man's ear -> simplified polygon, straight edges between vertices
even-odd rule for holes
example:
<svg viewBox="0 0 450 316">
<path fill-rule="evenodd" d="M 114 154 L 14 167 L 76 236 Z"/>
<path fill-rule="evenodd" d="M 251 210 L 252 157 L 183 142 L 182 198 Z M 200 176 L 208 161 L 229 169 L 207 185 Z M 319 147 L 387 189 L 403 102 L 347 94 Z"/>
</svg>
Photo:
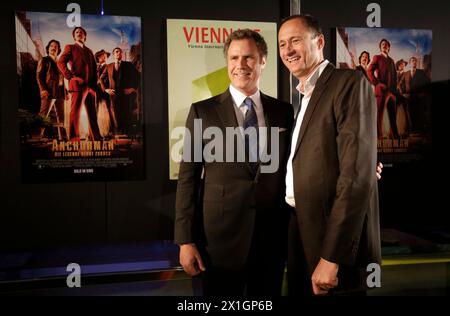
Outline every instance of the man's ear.
<svg viewBox="0 0 450 316">
<path fill-rule="evenodd" d="M 323 33 L 322 35 L 321 33 L 318 37 L 317 41 L 318 45 L 318 49 L 323 49 L 325 44 L 325 41 Z"/>
<path fill-rule="evenodd" d="M 267 57 L 265 56 L 264 55 L 261 59 L 261 68 L 264 69 L 266 65 L 266 61 Z"/>
</svg>

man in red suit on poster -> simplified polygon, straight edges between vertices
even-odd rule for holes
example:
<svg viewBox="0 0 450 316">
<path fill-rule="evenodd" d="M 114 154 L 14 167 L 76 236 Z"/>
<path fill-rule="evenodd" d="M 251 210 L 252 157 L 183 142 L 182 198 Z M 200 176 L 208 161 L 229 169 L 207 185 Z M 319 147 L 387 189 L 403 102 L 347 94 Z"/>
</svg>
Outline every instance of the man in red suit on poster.
<svg viewBox="0 0 450 316">
<path fill-rule="evenodd" d="M 76 141 L 80 139 L 80 133 L 79 126 L 81 106 L 84 103 L 89 123 L 89 133 L 91 140 L 100 140 L 101 137 L 97 121 L 95 102 L 95 91 L 97 83 L 96 64 L 95 58 L 92 50 L 85 46 L 87 34 L 86 30 L 81 27 L 75 27 L 72 34 L 76 44 L 66 45 L 64 50 L 58 62 L 58 67 L 63 74 L 65 78 L 69 81 L 69 85 L 68 89 L 71 94 L 71 108 L 69 126 L 69 138 Z"/>
<path fill-rule="evenodd" d="M 380 54 L 374 56 L 372 62 L 369 67 L 367 73 L 370 81 L 375 87 L 375 92 L 377 103 L 377 124 L 378 138 L 383 137 L 383 119 L 384 111 L 387 109 L 391 133 L 392 138 L 399 138 L 396 122 L 396 98 L 395 96 L 397 84 L 397 76 L 395 64 L 392 58 L 388 55 L 390 50 L 390 42 L 386 39 L 382 39 L 379 44 Z"/>
</svg>

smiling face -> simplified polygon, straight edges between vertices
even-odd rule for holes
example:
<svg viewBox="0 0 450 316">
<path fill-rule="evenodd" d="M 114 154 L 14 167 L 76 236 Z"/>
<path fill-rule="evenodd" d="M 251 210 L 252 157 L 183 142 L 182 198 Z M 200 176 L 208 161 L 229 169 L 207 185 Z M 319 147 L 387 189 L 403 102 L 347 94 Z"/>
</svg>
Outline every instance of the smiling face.
<svg viewBox="0 0 450 316">
<path fill-rule="evenodd" d="M 306 24 L 298 18 L 286 21 L 281 27 L 278 36 L 278 40 L 280 56 L 284 64 L 295 77 L 301 80 L 306 79 L 323 59 L 324 38 L 322 34 L 318 35 L 312 33 Z"/>
<path fill-rule="evenodd" d="M 242 39 L 240 40 L 234 40 L 231 42 L 227 52 L 227 58 L 228 74 L 232 85 L 238 90 L 248 96 L 256 93 L 259 88 L 260 77 L 266 63 L 266 56 L 261 56 L 254 40 L 252 39 Z"/>
</svg>

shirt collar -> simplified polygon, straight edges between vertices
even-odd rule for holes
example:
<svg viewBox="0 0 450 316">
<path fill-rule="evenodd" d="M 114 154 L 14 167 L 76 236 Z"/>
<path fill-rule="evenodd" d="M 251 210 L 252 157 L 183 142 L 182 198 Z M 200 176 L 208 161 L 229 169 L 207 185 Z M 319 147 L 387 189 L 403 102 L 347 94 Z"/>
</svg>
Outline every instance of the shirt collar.
<svg viewBox="0 0 450 316">
<path fill-rule="evenodd" d="M 259 88 L 255 94 L 248 96 L 244 94 L 231 85 L 230 84 L 229 89 L 229 90 L 235 104 L 235 106 L 239 108 L 243 103 L 246 98 L 249 97 L 251 98 L 253 102 L 255 107 L 257 108 L 261 106 L 261 97 Z"/>
<path fill-rule="evenodd" d="M 82 44 L 77 41 L 74 43 L 76 44 L 82 48 L 84 48 L 84 44 Z"/>
<path fill-rule="evenodd" d="M 299 92 L 307 96 L 311 94 L 315 86 L 318 79 L 327 65 L 329 64 L 329 61 L 325 59 L 320 64 L 317 68 L 305 81 L 304 87 L 304 91 L 302 92 L 300 91 L 300 87 L 302 84 L 302 82 L 299 83 L 296 88 Z"/>
</svg>

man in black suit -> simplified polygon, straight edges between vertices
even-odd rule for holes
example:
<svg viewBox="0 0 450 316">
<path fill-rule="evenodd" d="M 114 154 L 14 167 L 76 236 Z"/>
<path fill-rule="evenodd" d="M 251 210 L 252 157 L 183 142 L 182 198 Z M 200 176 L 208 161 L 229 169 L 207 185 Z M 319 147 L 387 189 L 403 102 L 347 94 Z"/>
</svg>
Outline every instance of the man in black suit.
<svg viewBox="0 0 450 316">
<path fill-rule="evenodd" d="M 194 153 L 197 149 L 193 145 L 196 141 L 201 144 L 201 151 L 210 141 L 206 139 L 194 139 L 194 125 L 201 121 L 201 133 L 209 127 L 218 128 L 225 136 L 227 128 L 244 128 L 253 120 L 253 127 L 260 129 L 264 127 L 275 129 L 279 147 L 271 147 L 273 135 L 269 134 L 266 144 L 259 138 L 259 146 L 268 146 L 272 155 L 277 156 L 279 163 L 275 171 L 267 173 L 263 171 L 262 159 L 253 162 L 246 150 L 244 162 L 234 161 L 229 162 L 208 161 L 202 156 L 198 162 L 189 155 L 184 155 L 180 167 L 176 198 L 175 243 L 180 244 L 180 262 L 188 275 L 202 274 L 204 295 L 280 295 L 284 268 L 287 237 L 287 210 L 284 201 L 284 185 L 285 165 L 293 116 L 292 106 L 265 95 L 258 90 L 261 73 L 266 64 L 267 44 L 257 32 L 246 29 L 233 32 L 227 40 L 224 47 L 231 84 L 228 90 L 217 96 L 192 104 L 186 123 L 187 129 L 190 133 L 190 147 L 185 143 L 184 152 Z M 239 134 L 232 142 L 235 150 L 239 141 L 245 142 Z M 223 156 L 227 154 L 228 146 Z"/>
<path fill-rule="evenodd" d="M 300 110 L 294 126 L 290 154 L 287 165 L 286 186 L 286 202 L 293 207 L 289 230 L 288 273 L 289 295 L 331 294 L 365 294 L 366 284 L 365 272 L 368 264 L 381 262 L 377 181 L 376 177 L 377 137 L 376 100 L 369 82 L 360 71 L 337 69 L 323 57 L 325 40 L 318 21 L 310 15 L 296 15 L 288 18 L 281 23 L 278 36 L 280 56 L 284 64 L 300 83 L 297 88 L 303 96 Z"/>
<path fill-rule="evenodd" d="M 409 102 L 412 130 L 416 133 L 424 133 L 429 123 L 427 120 L 429 103 L 429 96 L 430 80 L 427 76 L 424 70 L 417 68 L 417 58 L 413 56 L 409 61 L 412 68 L 404 74 L 403 80 L 405 87 L 406 96 Z"/>
<path fill-rule="evenodd" d="M 122 60 L 122 49 L 118 47 L 115 47 L 112 52 L 115 62 L 107 65 L 103 71 L 99 82 L 103 89 L 111 98 L 112 107 L 114 110 L 118 128 L 120 132 L 130 136 L 132 123 L 132 116 L 136 102 L 137 90 L 139 83 L 139 75 L 137 70 L 131 62 L 125 61 Z M 109 82 L 109 87 L 105 85 L 105 81 Z"/>
</svg>

